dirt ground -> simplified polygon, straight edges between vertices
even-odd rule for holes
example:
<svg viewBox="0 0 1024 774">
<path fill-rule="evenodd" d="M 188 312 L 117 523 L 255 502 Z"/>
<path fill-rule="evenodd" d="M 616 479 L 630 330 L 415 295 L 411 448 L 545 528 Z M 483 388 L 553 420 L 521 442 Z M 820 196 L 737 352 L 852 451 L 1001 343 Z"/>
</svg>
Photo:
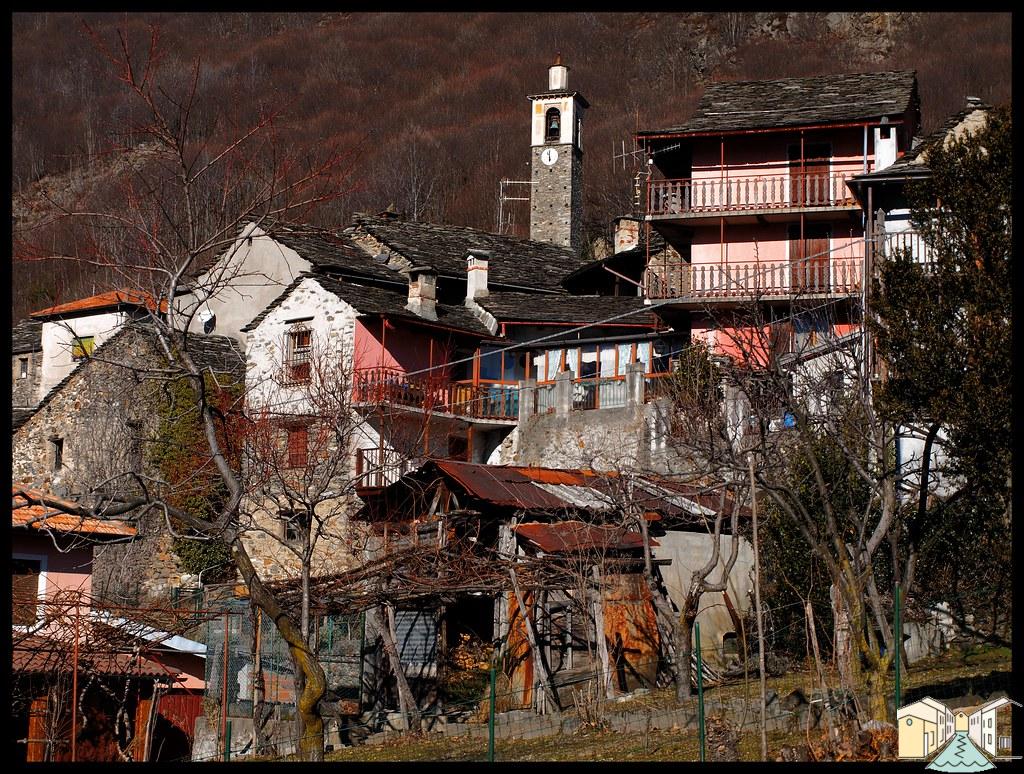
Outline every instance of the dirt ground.
<svg viewBox="0 0 1024 774">
<path fill-rule="evenodd" d="M 629 734 L 589 727 L 567 736 L 555 736 L 530 740 L 496 740 L 495 759 L 500 761 L 699 761 L 699 739 L 696 731 L 671 730 Z M 399 738 L 382 745 L 367 745 L 344 748 L 327 754 L 327 759 L 333 761 L 486 761 L 487 739 L 449 738 L 425 736 Z M 978 647 L 966 652 L 950 652 L 938 658 L 918 662 L 902 679 L 903 690 L 937 684 L 972 675 L 981 675 L 998 670 L 1011 670 L 1011 652 L 1005 648 Z M 672 690 L 659 690 L 626 702 L 606 704 L 606 713 L 630 713 L 649 707 L 673 706 L 675 702 Z M 798 687 L 808 691 L 818 687 L 810 669 L 792 671 L 783 676 L 768 679 L 768 688 L 783 696 Z M 774 760 L 782 749 L 819 739 L 820 732 L 768 733 L 769 760 Z M 754 676 L 748 681 L 707 689 L 707 698 L 757 697 L 758 681 Z M 756 729 L 749 729 L 739 738 L 738 751 L 740 760 L 760 761 L 759 735 Z"/>
</svg>

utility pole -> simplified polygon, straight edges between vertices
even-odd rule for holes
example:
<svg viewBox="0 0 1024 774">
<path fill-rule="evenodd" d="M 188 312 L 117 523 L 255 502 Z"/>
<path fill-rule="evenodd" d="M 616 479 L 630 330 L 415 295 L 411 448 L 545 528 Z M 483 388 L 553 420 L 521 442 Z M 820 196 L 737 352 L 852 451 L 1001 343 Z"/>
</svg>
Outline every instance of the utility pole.
<svg viewBox="0 0 1024 774">
<path fill-rule="evenodd" d="M 762 610 L 760 594 L 760 573 L 757 508 L 753 454 L 748 453 L 748 460 L 751 490 L 752 530 L 754 558 L 754 586 L 759 652 L 760 698 L 760 735 L 761 761 L 767 760 L 766 703 L 766 690 L 765 657 Z"/>
</svg>

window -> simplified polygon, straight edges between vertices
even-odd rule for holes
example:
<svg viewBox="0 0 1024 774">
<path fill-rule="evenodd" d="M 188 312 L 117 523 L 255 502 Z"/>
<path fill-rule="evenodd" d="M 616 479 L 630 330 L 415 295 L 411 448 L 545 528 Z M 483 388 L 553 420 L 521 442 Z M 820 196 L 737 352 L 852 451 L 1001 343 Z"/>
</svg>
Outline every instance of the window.
<svg viewBox="0 0 1024 774">
<path fill-rule="evenodd" d="M 52 438 L 50 439 L 53 449 L 53 462 L 52 469 L 54 472 L 62 470 L 63 462 L 64 440 L 61 438 Z"/>
<path fill-rule="evenodd" d="M 309 521 L 307 512 L 303 511 L 296 512 L 288 510 L 281 510 L 279 516 L 283 522 L 282 534 L 286 543 L 293 544 L 302 543 L 304 531 L 308 530 L 309 525 Z"/>
<path fill-rule="evenodd" d="M 29 374 L 29 362 L 28 358 L 19 358 L 19 378 L 27 378 Z"/>
<path fill-rule="evenodd" d="M 25 626 L 35 624 L 38 616 L 40 581 L 42 570 L 41 561 L 37 559 L 13 558 L 12 563 L 12 624 Z"/>
<path fill-rule="evenodd" d="M 310 366 L 312 335 L 312 331 L 304 326 L 295 326 L 287 333 L 285 368 L 285 382 L 291 384 L 298 384 L 308 382 L 310 378 Z"/>
<path fill-rule="evenodd" d="M 545 123 L 546 128 L 545 133 L 545 142 L 557 142 L 561 140 L 560 111 L 556 108 L 552 108 L 547 111 Z"/>
<path fill-rule="evenodd" d="M 287 429 L 288 437 L 288 468 L 295 468 L 305 467 L 308 463 L 308 431 L 306 427 L 302 426 L 294 426 Z"/>
<path fill-rule="evenodd" d="M 75 336 L 72 341 L 71 354 L 73 360 L 77 361 L 82 360 L 92 355 L 94 348 L 94 336 L 82 337 Z"/>
</svg>

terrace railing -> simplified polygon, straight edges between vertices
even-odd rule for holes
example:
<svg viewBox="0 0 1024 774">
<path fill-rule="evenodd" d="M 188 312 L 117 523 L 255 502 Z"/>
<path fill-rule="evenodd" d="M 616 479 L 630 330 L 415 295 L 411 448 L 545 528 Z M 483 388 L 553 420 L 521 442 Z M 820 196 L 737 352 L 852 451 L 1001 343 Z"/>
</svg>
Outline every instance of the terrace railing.
<svg viewBox="0 0 1024 774">
<path fill-rule="evenodd" d="M 754 261 L 720 264 L 692 264 L 682 261 L 650 265 L 646 271 L 645 286 L 647 297 L 654 299 L 678 298 L 700 300 L 733 299 L 788 296 L 824 293 L 842 295 L 858 292 L 862 285 L 863 257 L 830 257 L 798 261 Z"/>
<path fill-rule="evenodd" d="M 451 381 L 428 376 L 411 377 L 399 370 L 390 368 L 357 369 L 354 376 L 353 399 L 356 403 L 405 406 L 426 411 L 452 414 L 469 418 L 513 420 L 518 418 L 519 387 L 515 384 L 493 383 L 474 384 L 470 381 Z"/>
<path fill-rule="evenodd" d="M 814 207 L 848 207 L 856 204 L 846 182 L 854 174 L 850 172 L 805 172 L 733 178 L 694 178 L 650 180 L 649 185 L 648 214 L 657 216 L 712 212 L 736 212 L 740 211 Z"/>
</svg>

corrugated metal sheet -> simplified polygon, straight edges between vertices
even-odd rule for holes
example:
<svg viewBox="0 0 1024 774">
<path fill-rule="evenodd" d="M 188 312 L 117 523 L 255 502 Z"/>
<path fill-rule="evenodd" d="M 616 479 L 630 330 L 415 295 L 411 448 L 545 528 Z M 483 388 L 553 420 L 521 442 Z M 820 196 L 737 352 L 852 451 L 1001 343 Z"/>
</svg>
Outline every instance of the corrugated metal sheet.
<svg viewBox="0 0 1024 774">
<path fill-rule="evenodd" d="M 577 521 L 566 521 L 553 524 L 546 524 L 533 522 L 520 524 L 513 528 L 516 533 L 533 543 L 545 553 L 552 553 L 576 550 L 597 549 L 610 549 L 625 550 L 642 548 L 643 544 L 642 536 L 638 532 L 611 525 L 596 526 Z M 658 545 L 657 541 L 651 539 L 651 546 Z"/>
<path fill-rule="evenodd" d="M 492 504 L 529 509 L 549 510 L 567 507 L 565 501 L 533 485 L 530 479 L 516 468 L 503 466 L 494 466 L 446 461 L 438 461 L 437 465 L 443 472 L 450 476 L 471 494 Z"/>
<path fill-rule="evenodd" d="M 419 610 L 395 610 L 395 626 L 397 642 L 401 662 L 406 665 L 420 665 L 433 664 L 437 658 L 438 623 L 433 611 Z"/>
<path fill-rule="evenodd" d="M 72 667 L 71 656 L 74 644 L 32 635 L 16 643 L 12 650 L 12 667 L 14 673 L 37 673 L 42 674 L 69 671 Z M 171 679 L 176 673 L 158 662 L 140 656 L 136 658 L 129 654 L 119 653 L 92 654 L 84 653 L 80 655 L 79 667 L 81 671 L 109 675 L 127 675 Z"/>
</svg>

